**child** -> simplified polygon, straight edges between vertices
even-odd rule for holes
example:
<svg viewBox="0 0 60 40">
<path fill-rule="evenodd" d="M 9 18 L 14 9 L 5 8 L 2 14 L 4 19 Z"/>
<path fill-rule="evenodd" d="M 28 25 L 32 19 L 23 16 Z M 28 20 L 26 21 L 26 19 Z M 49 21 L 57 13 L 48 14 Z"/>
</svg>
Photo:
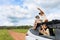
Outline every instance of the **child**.
<svg viewBox="0 0 60 40">
<path fill-rule="evenodd" d="M 46 25 L 47 24 L 43 24 L 41 27 L 40 31 L 39 32 L 44 35 L 48 35 L 49 36 L 50 35 L 49 30 Z"/>
<path fill-rule="evenodd" d="M 39 28 L 41 21 L 39 16 L 38 15 L 34 18 L 36 18 L 33 29 L 36 30 L 38 26 Z"/>
<path fill-rule="evenodd" d="M 39 16 L 43 23 L 44 22 L 48 22 L 48 21 L 44 12 L 39 8 L 37 9 L 40 11 Z"/>
</svg>

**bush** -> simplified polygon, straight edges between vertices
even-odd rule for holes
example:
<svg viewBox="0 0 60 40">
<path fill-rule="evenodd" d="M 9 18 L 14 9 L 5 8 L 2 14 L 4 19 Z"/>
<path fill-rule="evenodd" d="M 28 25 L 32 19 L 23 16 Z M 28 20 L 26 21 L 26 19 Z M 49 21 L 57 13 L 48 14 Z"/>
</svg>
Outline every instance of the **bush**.
<svg viewBox="0 0 60 40">
<path fill-rule="evenodd" d="M 0 26 L 0 29 L 28 29 L 32 27 L 30 24 L 30 26 L 26 25 L 27 26 Z"/>
</svg>

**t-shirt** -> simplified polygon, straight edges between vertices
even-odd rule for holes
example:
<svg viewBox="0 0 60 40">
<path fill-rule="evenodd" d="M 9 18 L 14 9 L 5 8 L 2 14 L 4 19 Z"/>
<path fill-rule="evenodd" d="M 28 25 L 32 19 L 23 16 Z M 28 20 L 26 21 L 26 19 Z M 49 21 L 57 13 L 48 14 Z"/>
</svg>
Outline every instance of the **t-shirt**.
<svg viewBox="0 0 60 40">
<path fill-rule="evenodd" d="M 42 23 L 43 22 L 47 19 L 45 15 L 42 16 L 40 15 L 39 16 L 41 21 L 42 19 Z"/>
<path fill-rule="evenodd" d="M 36 23 L 40 23 L 43 22 L 39 19 L 36 19 L 35 21 Z"/>
<path fill-rule="evenodd" d="M 50 34 L 49 33 L 49 29 L 46 29 L 46 33 L 47 31 L 49 36 Z M 46 35 L 48 34 L 43 34 Z"/>
</svg>

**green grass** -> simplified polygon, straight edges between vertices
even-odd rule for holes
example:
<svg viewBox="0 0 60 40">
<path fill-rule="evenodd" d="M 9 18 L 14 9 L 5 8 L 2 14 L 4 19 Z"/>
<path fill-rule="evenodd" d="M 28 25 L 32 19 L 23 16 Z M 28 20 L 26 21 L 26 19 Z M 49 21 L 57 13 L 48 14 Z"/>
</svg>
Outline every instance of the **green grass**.
<svg viewBox="0 0 60 40">
<path fill-rule="evenodd" d="M 8 33 L 7 29 L 0 29 L 0 40 L 13 40 L 13 39 L 9 33 Z M 27 29 L 10 29 L 12 30 L 19 33 L 25 33 L 29 30 Z"/>
<path fill-rule="evenodd" d="M 29 30 L 27 29 L 12 29 L 13 31 L 21 33 L 25 33 Z"/>
<path fill-rule="evenodd" d="M 7 29 L 0 29 L 0 40 L 13 40 L 13 39 L 8 32 Z"/>
</svg>

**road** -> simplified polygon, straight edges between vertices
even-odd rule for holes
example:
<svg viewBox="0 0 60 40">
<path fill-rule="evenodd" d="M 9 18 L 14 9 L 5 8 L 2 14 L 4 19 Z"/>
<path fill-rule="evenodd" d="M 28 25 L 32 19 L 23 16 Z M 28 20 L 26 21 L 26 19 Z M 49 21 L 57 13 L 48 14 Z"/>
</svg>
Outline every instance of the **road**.
<svg viewBox="0 0 60 40">
<path fill-rule="evenodd" d="M 14 40 L 25 40 L 25 34 L 23 33 L 18 33 L 11 30 L 8 30 L 9 34 L 11 35 Z"/>
</svg>

